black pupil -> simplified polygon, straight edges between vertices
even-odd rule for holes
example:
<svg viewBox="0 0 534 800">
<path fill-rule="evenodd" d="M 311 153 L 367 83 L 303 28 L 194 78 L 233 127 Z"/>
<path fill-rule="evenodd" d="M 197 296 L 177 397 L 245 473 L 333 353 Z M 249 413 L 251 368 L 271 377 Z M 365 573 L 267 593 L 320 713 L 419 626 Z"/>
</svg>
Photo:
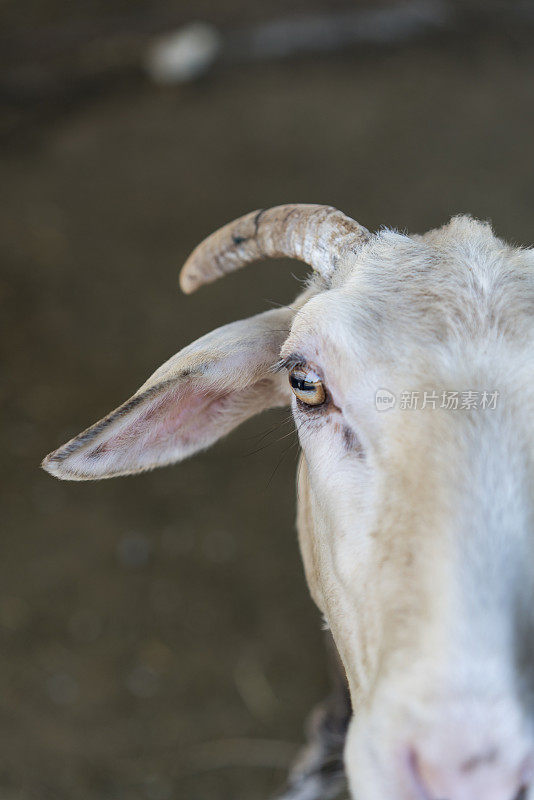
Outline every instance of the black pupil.
<svg viewBox="0 0 534 800">
<path fill-rule="evenodd" d="M 313 391 L 315 390 L 315 384 L 307 381 L 294 375 L 290 375 L 290 385 L 295 389 L 306 392 Z"/>
</svg>

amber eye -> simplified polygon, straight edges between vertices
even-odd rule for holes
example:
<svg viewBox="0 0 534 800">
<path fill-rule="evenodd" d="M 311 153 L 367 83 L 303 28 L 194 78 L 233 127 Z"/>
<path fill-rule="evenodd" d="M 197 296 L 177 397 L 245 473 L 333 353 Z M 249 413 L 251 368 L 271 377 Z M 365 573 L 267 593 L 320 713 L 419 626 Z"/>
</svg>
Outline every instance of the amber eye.
<svg viewBox="0 0 534 800">
<path fill-rule="evenodd" d="M 326 398 L 326 391 L 323 383 L 317 374 L 311 369 L 304 367 L 297 367 L 292 370 L 289 375 L 289 381 L 293 392 L 300 401 L 311 406 L 318 406 L 324 403 Z"/>
</svg>

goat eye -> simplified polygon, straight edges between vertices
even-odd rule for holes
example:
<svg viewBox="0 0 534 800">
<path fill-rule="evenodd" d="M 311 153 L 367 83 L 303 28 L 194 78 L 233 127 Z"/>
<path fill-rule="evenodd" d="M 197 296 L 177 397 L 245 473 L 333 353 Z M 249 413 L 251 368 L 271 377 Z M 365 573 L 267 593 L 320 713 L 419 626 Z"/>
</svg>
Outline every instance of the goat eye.
<svg viewBox="0 0 534 800">
<path fill-rule="evenodd" d="M 314 406 L 318 406 L 324 403 L 326 398 L 326 393 L 324 385 L 320 378 L 313 370 L 304 368 L 294 368 L 289 375 L 289 381 L 293 392 L 300 401 L 307 405 Z"/>
</svg>

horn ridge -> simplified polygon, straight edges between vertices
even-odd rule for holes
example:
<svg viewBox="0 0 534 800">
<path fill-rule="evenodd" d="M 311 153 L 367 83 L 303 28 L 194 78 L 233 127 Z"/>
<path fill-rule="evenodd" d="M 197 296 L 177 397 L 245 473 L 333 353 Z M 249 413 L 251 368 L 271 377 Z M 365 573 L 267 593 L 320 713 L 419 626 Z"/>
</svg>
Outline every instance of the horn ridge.
<svg viewBox="0 0 534 800">
<path fill-rule="evenodd" d="M 370 233 L 355 221 L 331 206 L 307 204 L 287 204 L 265 209 L 256 210 L 229 223 L 209 236 L 194 249 L 181 270 L 180 285 L 184 293 L 191 293 L 205 283 L 209 283 L 252 262 L 268 258 L 290 257 L 306 262 L 316 271 L 328 279 L 332 274 L 339 258 L 367 239 Z"/>
</svg>

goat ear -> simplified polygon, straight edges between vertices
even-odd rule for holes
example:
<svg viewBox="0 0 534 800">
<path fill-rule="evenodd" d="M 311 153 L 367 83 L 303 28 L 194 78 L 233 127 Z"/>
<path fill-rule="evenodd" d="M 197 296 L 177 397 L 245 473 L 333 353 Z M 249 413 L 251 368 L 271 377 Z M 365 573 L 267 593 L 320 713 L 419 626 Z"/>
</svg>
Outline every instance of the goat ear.
<svg viewBox="0 0 534 800">
<path fill-rule="evenodd" d="M 46 457 L 41 466 L 57 478 L 71 480 L 90 480 L 130 474 L 177 462 L 209 446 L 248 418 L 267 408 L 289 403 L 287 381 L 271 369 L 288 334 L 294 312 L 286 308 L 274 310 L 222 327 L 203 337 L 179 352 L 160 367 L 132 397 L 110 414 Z"/>
</svg>

